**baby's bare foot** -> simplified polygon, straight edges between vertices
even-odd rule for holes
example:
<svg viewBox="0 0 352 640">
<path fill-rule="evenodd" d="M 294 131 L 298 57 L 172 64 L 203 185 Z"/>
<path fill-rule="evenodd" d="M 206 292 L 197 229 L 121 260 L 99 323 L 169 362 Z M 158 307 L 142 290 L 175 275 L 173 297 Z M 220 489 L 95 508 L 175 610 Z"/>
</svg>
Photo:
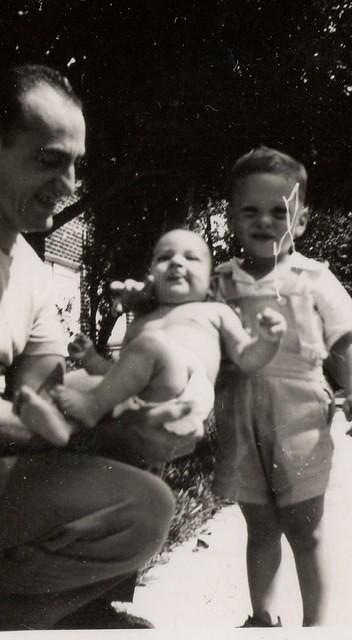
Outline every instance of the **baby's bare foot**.
<svg viewBox="0 0 352 640">
<path fill-rule="evenodd" d="M 57 446 L 65 446 L 68 442 L 72 434 L 76 429 L 75 425 L 67 421 L 54 404 L 38 395 L 37 393 L 27 386 L 23 386 L 17 394 L 16 401 L 16 410 L 22 422 L 35 434 L 39 435 L 46 440 Z"/>
<path fill-rule="evenodd" d="M 84 425 L 88 427 L 93 427 L 97 422 L 95 407 L 90 394 L 73 388 L 62 385 L 57 385 L 50 394 L 63 413 L 79 421 Z"/>
</svg>

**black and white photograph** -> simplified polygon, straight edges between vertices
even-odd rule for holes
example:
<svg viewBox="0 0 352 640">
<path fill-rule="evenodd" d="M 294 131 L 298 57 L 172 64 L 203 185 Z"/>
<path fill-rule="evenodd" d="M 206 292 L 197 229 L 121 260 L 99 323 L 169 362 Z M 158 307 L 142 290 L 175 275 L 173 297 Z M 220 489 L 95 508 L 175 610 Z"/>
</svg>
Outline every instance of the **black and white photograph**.
<svg viewBox="0 0 352 640">
<path fill-rule="evenodd" d="M 159 638 L 318 640 L 350 640 L 352 632 L 352 332 L 352 0 L 302 0 L 1 0 L 0 19 L 0 638 L 37 638 L 112 637 L 139 637 L 140 630 Z"/>
</svg>

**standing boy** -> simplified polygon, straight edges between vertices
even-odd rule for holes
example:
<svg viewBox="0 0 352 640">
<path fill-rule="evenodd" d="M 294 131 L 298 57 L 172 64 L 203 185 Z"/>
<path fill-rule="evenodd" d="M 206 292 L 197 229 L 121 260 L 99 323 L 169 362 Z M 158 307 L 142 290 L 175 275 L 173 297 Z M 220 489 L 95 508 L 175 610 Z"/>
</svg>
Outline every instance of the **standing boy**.
<svg viewBox="0 0 352 640">
<path fill-rule="evenodd" d="M 271 595 L 281 558 L 281 535 L 285 534 L 293 551 L 303 603 L 303 626 L 321 625 L 325 590 L 321 554 L 321 530 L 325 493 L 329 478 L 333 446 L 329 428 L 334 408 L 332 394 L 323 376 L 322 363 L 330 351 L 340 358 L 346 397 L 344 408 L 347 419 L 352 418 L 352 302 L 345 290 L 325 265 L 305 257 L 294 250 L 293 239 L 301 237 L 306 228 L 308 214 L 304 204 L 307 179 L 305 168 L 289 156 L 262 146 L 240 158 L 232 170 L 230 193 L 230 225 L 242 245 L 243 256 L 218 267 L 214 285 L 215 297 L 240 310 L 243 324 L 255 332 L 257 313 L 267 306 L 280 310 L 286 318 L 287 330 L 279 350 L 270 363 L 258 372 L 247 375 L 225 364 L 216 404 L 218 435 L 218 450 L 214 489 L 220 496 L 237 501 L 245 518 L 248 532 L 247 553 L 247 571 L 253 613 L 243 626 L 249 627 L 279 626 L 271 618 Z"/>
</svg>

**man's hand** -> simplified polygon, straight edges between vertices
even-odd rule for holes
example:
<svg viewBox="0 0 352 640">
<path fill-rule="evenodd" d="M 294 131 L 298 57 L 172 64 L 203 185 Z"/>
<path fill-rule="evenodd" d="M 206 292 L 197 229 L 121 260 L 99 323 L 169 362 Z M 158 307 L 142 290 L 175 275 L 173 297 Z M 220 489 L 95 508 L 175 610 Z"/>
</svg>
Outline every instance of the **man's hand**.
<svg viewBox="0 0 352 640">
<path fill-rule="evenodd" d="M 126 411 L 118 420 L 100 423 L 97 428 L 97 433 L 100 443 L 113 453 L 115 451 L 117 456 L 120 449 L 127 452 L 132 459 L 141 460 L 146 464 L 151 465 L 166 462 L 187 455 L 193 451 L 199 438 L 192 434 L 181 436 L 171 433 L 164 428 L 163 423 L 178 419 L 190 411 L 189 403 L 180 401 L 179 403 L 173 403 L 168 407 L 161 408 L 157 406 L 152 408 L 141 409 L 137 411 Z"/>
<path fill-rule="evenodd" d="M 343 410 L 347 421 L 352 421 L 352 393 L 348 395 L 347 395 L 343 405 Z M 352 436 L 352 427 L 345 433 L 348 435 Z"/>
<path fill-rule="evenodd" d="M 132 279 L 128 279 L 123 282 L 119 281 L 113 281 L 110 285 L 110 292 L 112 300 L 111 314 L 115 317 L 117 317 L 126 311 L 138 312 L 140 308 L 152 300 L 153 294 L 153 277 L 148 275 L 144 282 L 137 281 Z"/>
<path fill-rule="evenodd" d="M 273 342 L 278 342 L 286 332 L 287 328 L 286 320 L 282 314 L 270 308 L 265 308 L 263 312 L 258 313 L 257 317 L 259 324 L 259 334 L 264 338 Z"/>
<path fill-rule="evenodd" d="M 68 351 L 71 359 L 76 362 L 82 362 L 88 359 L 96 353 L 93 343 L 90 338 L 83 334 L 77 334 L 74 338 L 72 342 L 69 343 L 68 347 Z"/>
</svg>

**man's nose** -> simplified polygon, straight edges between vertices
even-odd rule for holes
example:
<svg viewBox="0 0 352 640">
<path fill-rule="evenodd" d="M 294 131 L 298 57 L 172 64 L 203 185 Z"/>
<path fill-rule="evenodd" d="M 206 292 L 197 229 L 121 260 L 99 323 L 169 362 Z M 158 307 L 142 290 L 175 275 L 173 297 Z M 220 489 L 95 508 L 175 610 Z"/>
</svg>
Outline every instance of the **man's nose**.
<svg viewBox="0 0 352 640">
<path fill-rule="evenodd" d="M 76 181 L 75 168 L 74 164 L 72 163 L 64 170 L 60 171 L 60 174 L 56 177 L 55 182 L 55 188 L 59 195 L 64 196 L 70 196 L 74 194 Z"/>
</svg>

